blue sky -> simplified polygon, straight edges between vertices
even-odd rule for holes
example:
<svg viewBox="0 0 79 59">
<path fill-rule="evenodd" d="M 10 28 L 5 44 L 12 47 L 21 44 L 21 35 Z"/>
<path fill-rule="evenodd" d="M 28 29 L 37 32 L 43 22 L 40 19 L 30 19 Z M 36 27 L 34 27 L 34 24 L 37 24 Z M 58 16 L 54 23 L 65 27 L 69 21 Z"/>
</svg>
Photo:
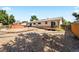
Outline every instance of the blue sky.
<svg viewBox="0 0 79 59">
<path fill-rule="evenodd" d="M 7 11 L 9 14 L 13 14 L 14 15 L 16 20 L 21 21 L 29 21 L 29 20 L 32 15 L 36 15 L 39 19 L 54 18 L 55 17 L 63 17 L 67 20 L 72 21 L 74 21 L 74 16 L 73 18 L 72 14 L 74 11 L 78 11 L 79 9 L 79 7 L 77 6 L 0 6 L 0 9 L 7 10 Z"/>
</svg>

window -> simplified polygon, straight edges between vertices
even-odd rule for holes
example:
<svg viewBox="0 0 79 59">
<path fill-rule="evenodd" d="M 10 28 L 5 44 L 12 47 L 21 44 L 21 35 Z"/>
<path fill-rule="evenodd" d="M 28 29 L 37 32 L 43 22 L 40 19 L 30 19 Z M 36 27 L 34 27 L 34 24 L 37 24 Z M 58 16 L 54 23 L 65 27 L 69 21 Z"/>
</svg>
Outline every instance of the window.
<svg viewBox="0 0 79 59">
<path fill-rule="evenodd" d="M 47 24 L 47 21 L 45 21 L 45 24 Z"/>
<path fill-rule="evenodd" d="M 35 25 L 37 23 L 32 23 Z"/>
<path fill-rule="evenodd" d="M 41 22 L 37 23 L 40 24 L 41 24 Z"/>
<path fill-rule="evenodd" d="M 55 22 L 51 22 L 51 27 L 55 27 L 56 23 Z"/>
</svg>

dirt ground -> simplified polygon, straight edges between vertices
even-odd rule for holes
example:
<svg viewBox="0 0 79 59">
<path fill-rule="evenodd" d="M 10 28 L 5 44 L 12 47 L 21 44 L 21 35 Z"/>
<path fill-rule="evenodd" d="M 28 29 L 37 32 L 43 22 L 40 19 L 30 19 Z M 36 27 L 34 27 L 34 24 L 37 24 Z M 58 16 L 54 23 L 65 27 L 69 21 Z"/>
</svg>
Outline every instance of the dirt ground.
<svg viewBox="0 0 79 59">
<path fill-rule="evenodd" d="M 42 29 L 35 28 L 31 27 L 28 28 L 27 26 L 26 28 L 18 29 L 4 29 L 0 30 L 0 46 L 5 43 L 9 42 L 10 40 L 14 41 L 16 36 L 21 33 L 36 32 L 39 33 L 49 33 L 53 35 L 57 34 L 61 34 L 59 35 L 63 34 L 63 36 L 65 32 L 63 31 L 64 32 L 58 31 L 60 32 L 56 31 L 50 31 Z"/>
<path fill-rule="evenodd" d="M 45 33 L 49 34 L 54 35 L 59 38 L 61 36 L 60 40 L 58 39 L 57 38 L 55 43 L 56 44 L 55 47 L 57 50 L 57 51 L 62 48 L 57 48 L 61 46 L 58 46 L 63 43 L 65 45 L 63 46 L 67 48 L 71 50 L 69 51 L 78 52 L 79 50 L 79 40 L 73 36 L 73 35 L 69 30 L 61 31 L 50 31 L 42 29 L 35 28 L 31 27 L 28 28 L 27 26 L 26 28 L 18 29 L 1 29 L 0 32 L 0 47 L 1 49 L 2 45 L 7 43 L 11 41 L 12 40 L 13 41 L 16 39 L 14 38 L 18 36 L 18 34 L 23 33 L 23 34 L 32 32 L 33 33 L 41 33 L 39 34 Z M 64 40 L 61 39 L 64 38 Z"/>
</svg>

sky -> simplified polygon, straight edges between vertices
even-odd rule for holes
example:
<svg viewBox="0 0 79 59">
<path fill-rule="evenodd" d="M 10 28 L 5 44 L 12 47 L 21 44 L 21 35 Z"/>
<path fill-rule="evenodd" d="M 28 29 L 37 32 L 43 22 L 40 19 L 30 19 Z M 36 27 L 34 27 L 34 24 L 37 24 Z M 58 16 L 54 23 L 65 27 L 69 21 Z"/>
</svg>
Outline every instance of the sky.
<svg viewBox="0 0 79 59">
<path fill-rule="evenodd" d="M 75 18 L 72 16 L 72 14 L 74 11 L 78 11 L 79 10 L 79 6 L 0 6 L 0 9 L 6 10 L 8 14 L 9 12 L 9 15 L 12 14 L 15 16 L 16 21 L 29 21 L 32 15 L 36 15 L 38 18 L 39 19 L 53 18 L 58 17 L 62 17 L 69 21 L 72 21 L 70 22 L 74 21 Z"/>
</svg>

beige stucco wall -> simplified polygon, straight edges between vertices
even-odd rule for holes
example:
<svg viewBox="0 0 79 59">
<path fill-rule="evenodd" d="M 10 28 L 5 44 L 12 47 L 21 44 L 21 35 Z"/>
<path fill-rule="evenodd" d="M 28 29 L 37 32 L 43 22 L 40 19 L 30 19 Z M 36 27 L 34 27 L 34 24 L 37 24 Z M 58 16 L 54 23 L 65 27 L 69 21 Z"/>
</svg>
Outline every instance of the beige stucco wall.
<svg viewBox="0 0 79 59">
<path fill-rule="evenodd" d="M 55 22 L 57 26 L 61 23 L 57 21 L 47 21 L 47 24 L 45 24 L 45 21 L 42 21 L 41 24 L 38 24 L 38 22 L 35 22 L 35 24 L 32 23 L 32 26 L 49 26 L 50 27 L 51 26 L 51 22 Z"/>
<path fill-rule="evenodd" d="M 34 22 L 33 21 L 32 26 L 50 26 L 50 21 L 47 21 L 47 24 L 45 24 L 45 21 L 40 22 L 42 24 L 38 24 L 39 22 Z M 33 24 L 34 23 L 36 24 Z"/>
<path fill-rule="evenodd" d="M 62 23 L 62 19 L 60 18 L 58 19 L 50 19 L 52 20 L 48 19 L 46 21 L 38 21 L 32 22 L 32 24 L 32 26 L 39 27 L 43 27 L 48 26 L 46 27 L 51 27 L 51 22 L 55 22 L 57 24 L 55 25 L 59 27 Z M 44 23 L 47 21 L 47 24 Z M 38 24 L 40 22 L 42 23 L 40 24 Z M 33 24 L 33 23 L 37 23 L 36 24 Z"/>
</svg>

